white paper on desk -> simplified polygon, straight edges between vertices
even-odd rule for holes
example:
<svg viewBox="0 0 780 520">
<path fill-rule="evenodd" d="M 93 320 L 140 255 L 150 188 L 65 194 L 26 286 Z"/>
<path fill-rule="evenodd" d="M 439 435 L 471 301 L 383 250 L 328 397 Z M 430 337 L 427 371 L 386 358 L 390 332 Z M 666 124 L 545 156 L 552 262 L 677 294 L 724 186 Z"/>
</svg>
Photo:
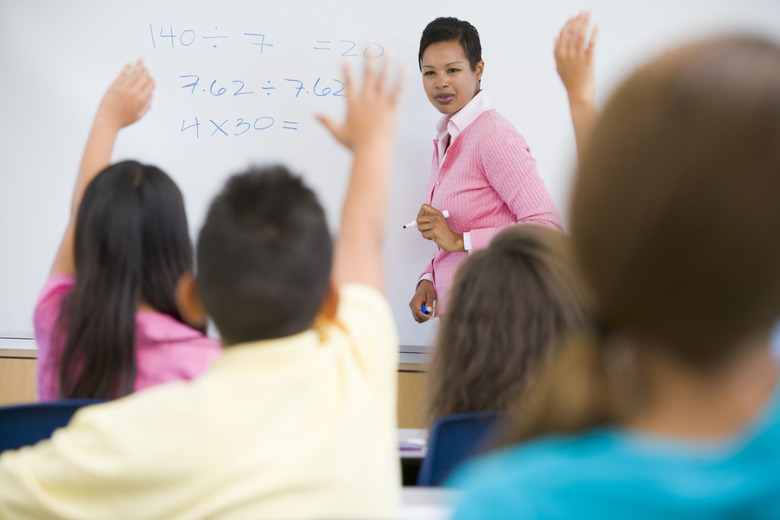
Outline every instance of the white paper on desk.
<svg viewBox="0 0 780 520">
<path fill-rule="evenodd" d="M 411 504 L 409 505 L 402 505 L 399 518 L 401 520 L 448 520 L 454 515 L 454 508 L 448 506 L 427 504 Z"/>
</svg>

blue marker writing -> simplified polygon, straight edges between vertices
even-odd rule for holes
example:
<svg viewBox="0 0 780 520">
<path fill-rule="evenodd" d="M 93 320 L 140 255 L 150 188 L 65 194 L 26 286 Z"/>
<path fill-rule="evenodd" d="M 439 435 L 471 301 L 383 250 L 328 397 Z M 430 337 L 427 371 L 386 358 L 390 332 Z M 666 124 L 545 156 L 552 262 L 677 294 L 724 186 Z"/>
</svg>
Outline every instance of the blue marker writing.
<svg viewBox="0 0 780 520">
<path fill-rule="evenodd" d="M 412 227 L 416 227 L 418 224 L 416 220 L 416 219 L 403 226 L 404 229 Z M 449 218 L 450 214 L 449 214 L 448 210 L 444 210 L 442 213 L 445 219 Z"/>
</svg>

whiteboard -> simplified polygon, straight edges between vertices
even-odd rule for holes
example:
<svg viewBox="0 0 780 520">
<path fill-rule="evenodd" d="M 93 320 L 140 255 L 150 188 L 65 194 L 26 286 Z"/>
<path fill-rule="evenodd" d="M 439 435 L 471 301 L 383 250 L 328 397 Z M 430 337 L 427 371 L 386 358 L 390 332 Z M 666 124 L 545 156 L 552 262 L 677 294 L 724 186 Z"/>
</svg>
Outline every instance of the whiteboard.
<svg viewBox="0 0 780 520">
<path fill-rule="evenodd" d="M 184 193 L 193 238 L 197 235 L 209 201 L 228 176 L 252 163 L 283 162 L 305 177 L 322 199 L 333 232 L 337 231 L 350 157 L 312 117 L 316 111 L 343 116 L 341 64 L 345 59 L 360 67 L 363 58 L 391 53 L 412 72 L 402 98 L 395 151 L 384 257 L 388 294 L 403 346 L 430 346 L 437 325 L 414 323 L 407 306 L 418 277 L 435 249 L 415 231 L 401 228 L 417 214 L 427 183 L 437 111 L 426 100 L 417 69 L 417 48 L 422 28 L 436 16 L 455 16 L 471 21 L 481 33 L 485 71 L 482 83 L 501 112 L 525 135 L 543 178 L 565 221 L 575 148 L 564 90 L 556 74 L 552 54 L 553 38 L 568 17 L 587 7 L 602 27 L 597 56 L 597 86 L 599 103 L 640 60 L 684 39 L 733 30 L 780 36 L 780 3 L 776 0 L 661 0 L 645 2 L 593 0 L 587 5 L 567 0 L 553 2 L 453 0 L 443 3 L 402 0 L 282 1 L 200 1 L 0 0 L 0 97 L 2 101 L 0 203 L 0 337 L 32 338 L 32 311 L 67 221 L 70 196 L 83 146 L 99 100 L 124 63 L 143 56 L 157 83 L 152 109 L 142 121 L 120 133 L 113 160 L 133 158 L 160 166 L 174 178 Z"/>
</svg>

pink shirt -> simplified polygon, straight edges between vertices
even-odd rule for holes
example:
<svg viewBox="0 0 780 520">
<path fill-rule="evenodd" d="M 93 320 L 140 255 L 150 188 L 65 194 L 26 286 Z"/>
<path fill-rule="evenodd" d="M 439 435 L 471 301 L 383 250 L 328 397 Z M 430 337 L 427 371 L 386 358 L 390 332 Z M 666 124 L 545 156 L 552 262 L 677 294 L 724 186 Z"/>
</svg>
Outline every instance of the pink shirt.
<svg viewBox="0 0 780 520">
<path fill-rule="evenodd" d="M 154 312 L 140 311 L 136 313 L 136 355 L 137 373 L 134 387 L 136 391 L 165 382 L 192 379 L 204 372 L 213 360 L 220 355 L 222 348 L 219 342 L 180 322 L 168 315 Z M 40 294 L 34 313 L 35 336 L 38 347 L 37 374 L 38 397 L 40 401 L 58 400 L 59 388 L 59 367 L 58 360 L 64 347 L 64 338 L 58 342 L 53 339 L 53 331 L 60 312 L 63 300 L 76 283 L 72 275 L 59 274 L 51 277 L 45 284 Z"/>
<path fill-rule="evenodd" d="M 480 92 L 462 109 L 450 118 L 443 117 L 438 126 L 441 139 L 450 133 L 452 142 L 443 157 L 439 136 L 435 139 L 430 179 L 426 194 L 426 203 L 440 210 L 449 210 L 448 224 L 455 233 L 469 233 L 471 250 L 484 249 L 503 228 L 520 223 L 531 223 L 562 231 L 557 210 L 536 168 L 536 163 L 525 140 L 510 123 L 495 110 L 484 92 Z M 451 284 L 458 266 L 468 253 L 449 253 L 439 249 L 420 277 L 431 279 L 437 292 L 437 315 L 445 312 Z"/>
</svg>

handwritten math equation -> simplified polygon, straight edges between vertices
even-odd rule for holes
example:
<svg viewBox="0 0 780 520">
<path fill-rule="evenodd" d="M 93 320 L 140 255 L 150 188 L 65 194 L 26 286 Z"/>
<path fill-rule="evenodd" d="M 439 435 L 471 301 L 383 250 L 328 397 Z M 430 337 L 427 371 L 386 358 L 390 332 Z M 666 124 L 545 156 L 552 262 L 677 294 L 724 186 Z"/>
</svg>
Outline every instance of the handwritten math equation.
<svg viewBox="0 0 780 520">
<path fill-rule="evenodd" d="M 239 117 L 232 119 L 211 119 L 207 118 L 201 119 L 195 116 L 190 119 L 184 119 L 181 124 L 180 133 L 190 135 L 196 139 L 203 137 L 235 137 L 243 135 L 250 131 L 254 133 L 267 131 L 273 129 L 295 132 L 299 130 L 299 122 L 288 120 L 278 120 L 271 116 L 266 115 L 253 118 L 243 118 Z"/>
<path fill-rule="evenodd" d="M 149 24 L 149 33 L 152 46 L 155 51 L 160 51 L 164 49 L 180 49 L 202 45 L 210 46 L 214 49 L 231 40 L 257 48 L 260 55 L 265 54 L 275 49 L 276 45 L 267 34 L 258 32 L 244 32 L 237 34 L 224 34 L 217 25 L 213 30 L 198 32 L 191 28 L 181 29 L 174 29 L 173 25 L 168 26 Z M 355 57 L 378 58 L 384 55 L 385 51 L 384 47 L 376 42 L 358 43 L 353 40 L 339 39 L 337 40 L 313 40 L 308 44 L 312 51 L 320 53 L 333 53 L 342 57 Z"/>
<path fill-rule="evenodd" d="M 250 80 L 246 78 L 203 74 L 199 70 L 181 70 L 171 87 L 177 88 L 179 95 L 193 100 L 204 99 L 273 99 L 273 117 L 262 109 L 261 115 L 247 117 L 253 110 L 242 110 L 237 114 L 243 117 L 226 117 L 218 113 L 206 114 L 188 109 L 175 123 L 180 135 L 196 139 L 219 139 L 284 132 L 289 135 L 296 135 L 302 127 L 294 110 L 286 112 L 286 118 L 276 117 L 277 110 L 284 114 L 284 100 L 323 99 L 345 98 L 346 85 L 342 80 L 309 71 L 305 73 L 283 72 L 277 77 L 272 73 Z M 154 52 L 179 52 L 184 49 L 219 49 L 223 52 L 239 51 L 244 58 L 253 52 L 246 53 L 248 46 L 266 59 L 269 72 L 275 59 L 284 59 L 285 54 L 280 52 L 289 40 L 276 41 L 272 35 L 259 31 L 230 32 L 222 30 L 219 25 L 204 25 L 202 29 L 188 25 L 166 25 L 150 23 L 148 27 L 148 37 Z M 337 58 L 381 58 L 386 51 L 381 44 L 374 42 L 360 44 L 348 39 L 314 39 L 302 41 L 303 49 L 332 61 Z M 302 52 L 300 46 L 295 52 Z"/>
<path fill-rule="evenodd" d="M 213 97 L 234 97 L 250 95 L 272 95 L 280 88 L 295 98 L 310 94 L 321 98 L 328 97 L 345 97 L 342 92 L 345 88 L 344 82 L 334 79 L 328 80 L 318 77 L 307 83 L 299 79 L 285 78 L 278 88 L 269 80 L 254 86 L 242 80 L 221 81 L 215 80 L 202 82 L 200 75 L 190 74 L 179 75 L 184 95 L 203 95 Z M 262 116 L 253 118 L 217 119 L 200 119 L 196 117 L 181 122 L 180 132 L 190 135 L 197 139 L 201 137 L 237 137 L 251 131 L 252 133 L 261 132 L 274 128 L 282 130 L 295 131 L 299 130 L 299 122 L 289 120 L 278 120 L 270 116 Z"/>
<path fill-rule="evenodd" d="M 182 83 L 180 87 L 191 95 L 209 95 L 215 97 L 235 97 L 248 95 L 263 94 L 267 96 L 274 94 L 279 90 L 284 91 L 297 98 L 307 95 L 313 95 L 317 97 L 346 97 L 343 93 L 345 86 L 344 82 L 336 79 L 325 79 L 317 77 L 308 82 L 295 78 L 283 78 L 274 82 L 267 80 L 258 84 L 248 83 L 239 79 L 235 79 L 227 81 L 215 80 L 209 82 L 208 78 L 202 82 L 200 76 L 196 74 L 183 74 L 178 76 Z"/>
</svg>

